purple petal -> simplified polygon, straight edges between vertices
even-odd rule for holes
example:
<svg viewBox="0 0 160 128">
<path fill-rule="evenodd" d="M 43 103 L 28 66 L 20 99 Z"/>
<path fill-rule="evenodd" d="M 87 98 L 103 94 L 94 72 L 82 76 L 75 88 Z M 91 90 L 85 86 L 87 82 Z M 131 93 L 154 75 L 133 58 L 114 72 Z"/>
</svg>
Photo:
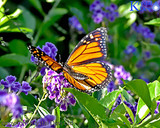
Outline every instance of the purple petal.
<svg viewBox="0 0 160 128">
<path fill-rule="evenodd" d="M 7 76 L 6 79 L 7 80 L 9 84 L 11 84 L 16 81 L 16 77 L 11 75 L 9 76 Z"/>
</svg>

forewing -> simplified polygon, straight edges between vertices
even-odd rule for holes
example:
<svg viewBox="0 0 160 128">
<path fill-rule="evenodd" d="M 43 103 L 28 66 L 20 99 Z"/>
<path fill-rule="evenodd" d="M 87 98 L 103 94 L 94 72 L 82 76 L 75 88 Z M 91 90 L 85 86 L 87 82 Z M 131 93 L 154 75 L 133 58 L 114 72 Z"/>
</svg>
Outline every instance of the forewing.
<svg viewBox="0 0 160 128">
<path fill-rule="evenodd" d="M 59 73 L 60 72 L 61 72 L 63 68 L 62 67 L 62 66 L 53 59 L 46 54 L 42 51 L 41 50 L 36 48 L 37 47 L 31 46 L 28 47 L 28 48 L 32 55 L 36 58 L 42 63 L 46 65 L 44 66 L 46 66 Z"/>
<path fill-rule="evenodd" d="M 70 66 L 79 65 L 83 64 L 102 60 L 106 57 L 107 53 L 106 48 L 106 44 L 107 32 L 106 28 L 102 27 L 100 28 L 98 28 L 87 35 L 82 39 L 72 52 L 68 59 L 66 63 Z"/>
</svg>

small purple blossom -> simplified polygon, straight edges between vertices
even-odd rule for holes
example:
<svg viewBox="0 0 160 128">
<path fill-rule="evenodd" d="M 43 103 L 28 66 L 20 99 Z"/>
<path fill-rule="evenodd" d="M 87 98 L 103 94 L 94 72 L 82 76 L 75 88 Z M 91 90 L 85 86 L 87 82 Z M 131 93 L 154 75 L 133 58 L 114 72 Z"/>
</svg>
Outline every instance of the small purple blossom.
<svg viewBox="0 0 160 128">
<path fill-rule="evenodd" d="M 82 26 L 78 20 L 75 16 L 73 16 L 69 18 L 69 25 L 79 31 L 83 33 L 84 33 L 84 30 Z"/>
<path fill-rule="evenodd" d="M 126 50 L 123 51 L 128 55 L 132 54 L 136 52 L 136 48 L 132 45 L 128 45 L 130 46 L 127 46 Z"/>
<path fill-rule="evenodd" d="M 49 70 L 47 74 L 43 77 L 43 85 L 46 86 L 47 86 L 47 90 L 49 91 L 49 97 L 52 101 L 54 99 L 56 104 L 60 105 L 60 110 L 63 111 L 67 111 L 67 108 L 69 104 L 73 105 L 74 106 L 76 102 L 76 100 L 75 100 L 73 95 L 69 92 L 66 92 L 63 88 L 62 90 L 63 86 L 65 88 L 71 87 L 71 86 L 67 81 L 62 74 L 63 73 L 58 74 L 52 70 Z"/>
<path fill-rule="evenodd" d="M 30 87 L 32 86 L 28 85 L 30 84 L 24 81 L 22 83 L 21 91 L 25 93 L 27 95 L 29 91 L 31 91 L 32 88 Z"/>
</svg>

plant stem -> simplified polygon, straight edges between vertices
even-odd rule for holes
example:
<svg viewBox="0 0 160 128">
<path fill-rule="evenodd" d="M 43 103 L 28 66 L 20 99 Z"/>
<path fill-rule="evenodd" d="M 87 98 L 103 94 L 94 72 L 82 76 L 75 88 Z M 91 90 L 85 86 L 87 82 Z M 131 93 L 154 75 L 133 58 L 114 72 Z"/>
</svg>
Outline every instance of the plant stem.
<svg viewBox="0 0 160 128">
<path fill-rule="evenodd" d="M 37 105 L 35 110 L 33 114 L 32 115 L 32 116 L 29 121 L 28 124 L 29 124 L 35 115 L 42 101 L 43 101 L 47 98 L 45 96 L 47 92 L 45 89 L 42 97 L 39 101 L 38 105 Z"/>
</svg>

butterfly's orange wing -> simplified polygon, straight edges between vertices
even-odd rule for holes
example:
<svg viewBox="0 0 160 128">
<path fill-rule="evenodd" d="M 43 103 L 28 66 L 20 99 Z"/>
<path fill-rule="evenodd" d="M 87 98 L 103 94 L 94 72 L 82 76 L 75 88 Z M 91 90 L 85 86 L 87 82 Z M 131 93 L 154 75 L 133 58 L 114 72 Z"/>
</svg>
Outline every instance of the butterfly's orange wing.
<svg viewBox="0 0 160 128">
<path fill-rule="evenodd" d="M 103 61 L 106 56 L 107 52 L 106 51 L 106 47 L 105 42 L 106 44 L 107 33 L 106 28 L 102 28 L 104 27 L 100 28 L 99 28 L 85 36 L 76 47 L 71 54 L 68 59 L 65 65 L 68 65 L 65 67 L 69 67 L 70 69 L 67 68 L 68 72 L 64 71 L 64 75 L 69 82 L 76 88 L 85 92 L 92 92 L 100 89 L 106 86 L 111 80 L 111 74 L 110 67 L 101 61 Z M 87 79 L 82 79 L 78 77 L 80 77 L 79 74 L 81 74 L 87 77 Z M 72 73 L 73 72 L 78 74 L 76 75 L 78 76 L 74 75 L 74 79 Z"/>
<path fill-rule="evenodd" d="M 33 46 L 29 46 L 29 48 L 28 46 L 29 50 L 34 57 L 37 58 L 39 59 L 37 60 L 39 60 L 46 65 L 46 66 L 59 73 L 60 72 L 63 70 L 63 67 L 53 59 L 44 53 L 44 52 L 37 48 Z"/>
</svg>

